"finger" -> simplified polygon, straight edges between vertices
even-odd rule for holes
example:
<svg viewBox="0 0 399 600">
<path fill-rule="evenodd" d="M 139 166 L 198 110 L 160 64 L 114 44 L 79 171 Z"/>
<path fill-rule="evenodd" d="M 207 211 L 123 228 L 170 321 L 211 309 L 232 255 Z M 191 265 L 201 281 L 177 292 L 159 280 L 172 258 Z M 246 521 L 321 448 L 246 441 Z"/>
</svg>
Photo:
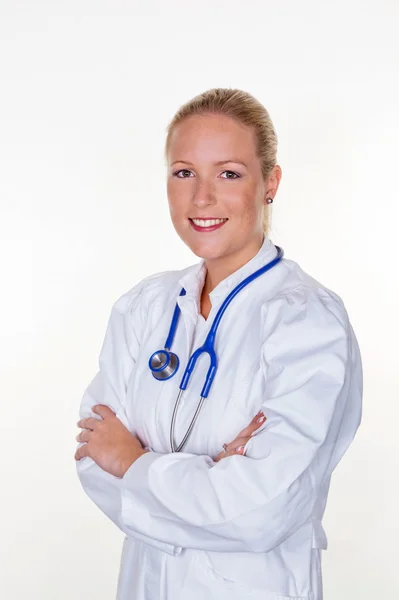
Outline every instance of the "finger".
<svg viewBox="0 0 399 600">
<path fill-rule="evenodd" d="M 237 437 L 251 437 L 251 436 L 255 431 L 261 427 L 266 420 L 266 418 L 264 414 L 260 411 L 252 420 L 247 427 L 242 430 L 238 435 Z"/>
<path fill-rule="evenodd" d="M 229 453 L 236 450 L 240 447 L 245 445 L 248 441 L 250 439 L 250 435 L 246 437 L 239 437 L 234 440 L 228 444 L 226 444 L 226 453 Z"/>
<path fill-rule="evenodd" d="M 226 450 L 221 451 L 218 455 L 213 461 L 217 462 L 223 458 L 226 458 L 227 456 L 231 456 L 244 453 L 245 445 L 247 442 L 249 438 L 241 438 L 242 442 L 242 443 L 235 446 L 231 446 L 229 449 L 227 445 L 226 446 Z"/>
<path fill-rule="evenodd" d="M 84 444 L 81 446 L 76 450 L 74 458 L 77 461 L 84 457 L 88 456 L 88 445 L 86 444 Z"/>
<path fill-rule="evenodd" d="M 81 428 L 89 429 L 93 431 L 98 423 L 99 423 L 99 419 L 93 418 L 84 418 L 77 422 L 77 426 Z"/>
<path fill-rule="evenodd" d="M 92 434 L 93 433 L 91 430 L 85 429 L 79 433 L 76 437 L 76 440 L 79 442 L 89 442 Z"/>
<path fill-rule="evenodd" d="M 242 445 L 246 446 L 245 445 L 251 437 L 254 432 L 265 422 L 266 418 L 262 413 L 258 413 L 255 418 L 251 421 L 250 425 L 243 429 L 234 440 L 226 445 L 226 452 L 228 453 L 235 450 L 237 448 Z"/>
<path fill-rule="evenodd" d="M 97 414 L 98 414 L 104 419 L 108 417 L 116 416 L 115 415 L 115 414 L 108 406 L 104 405 L 96 405 L 92 407 L 92 411 Z"/>
<path fill-rule="evenodd" d="M 217 462 L 222 458 L 235 453 L 240 446 L 244 446 L 248 441 L 254 432 L 261 427 L 266 420 L 267 419 L 262 411 L 259 411 L 252 420 L 248 426 L 243 429 L 233 441 L 226 445 L 224 450 L 218 454 L 214 460 Z"/>
<path fill-rule="evenodd" d="M 220 453 L 217 458 L 219 458 L 215 461 L 217 462 L 221 460 L 230 456 L 241 455 L 245 454 L 244 453 L 244 445 L 243 445 L 229 451 Z"/>
<path fill-rule="evenodd" d="M 223 451 L 221 452 L 220 452 L 214 460 L 214 462 L 218 462 L 222 459 L 225 454 L 225 452 Z"/>
</svg>

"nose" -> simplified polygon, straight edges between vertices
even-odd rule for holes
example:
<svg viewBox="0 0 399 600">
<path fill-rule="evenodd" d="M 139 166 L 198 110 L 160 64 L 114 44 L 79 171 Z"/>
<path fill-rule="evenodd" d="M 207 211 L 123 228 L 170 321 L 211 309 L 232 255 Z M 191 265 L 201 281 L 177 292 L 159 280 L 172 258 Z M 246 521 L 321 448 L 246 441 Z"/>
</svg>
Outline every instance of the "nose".
<svg viewBox="0 0 399 600">
<path fill-rule="evenodd" d="M 204 179 L 198 178 L 196 184 L 193 197 L 193 202 L 197 207 L 203 207 L 216 204 L 216 198 L 212 183 Z"/>
</svg>

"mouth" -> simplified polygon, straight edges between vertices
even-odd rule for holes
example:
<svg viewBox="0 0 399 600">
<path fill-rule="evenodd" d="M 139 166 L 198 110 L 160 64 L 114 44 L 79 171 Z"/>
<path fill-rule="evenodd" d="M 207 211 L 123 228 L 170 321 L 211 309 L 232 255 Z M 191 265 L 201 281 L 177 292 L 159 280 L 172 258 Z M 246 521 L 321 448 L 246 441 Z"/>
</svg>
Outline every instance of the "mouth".
<svg viewBox="0 0 399 600">
<path fill-rule="evenodd" d="M 195 231 L 204 232 L 210 232 L 220 228 L 229 220 L 226 218 L 215 218 L 197 219 L 193 219 L 189 218 L 192 227 Z"/>
</svg>

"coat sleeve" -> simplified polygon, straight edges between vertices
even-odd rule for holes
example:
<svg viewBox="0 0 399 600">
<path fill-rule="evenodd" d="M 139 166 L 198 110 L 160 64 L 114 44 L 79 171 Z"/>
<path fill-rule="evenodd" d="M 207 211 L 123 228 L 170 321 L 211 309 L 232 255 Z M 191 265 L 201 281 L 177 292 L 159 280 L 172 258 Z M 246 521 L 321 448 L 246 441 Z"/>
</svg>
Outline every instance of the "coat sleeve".
<svg viewBox="0 0 399 600">
<path fill-rule="evenodd" d="M 99 370 L 84 392 L 79 411 L 80 418 L 92 417 L 101 418 L 90 410 L 95 404 L 103 404 L 109 406 L 126 427 L 130 430 L 125 408 L 127 383 L 134 367 L 140 347 L 141 329 L 144 322 L 142 311 L 142 290 L 149 278 L 146 278 L 116 301 L 112 309 L 99 358 Z M 180 553 L 181 549 L 175 546 L 150 537 L 143 533 L 131 528 L 122 518 L 121 503 L 122 480 L 101 469 L 90 457 L 84 457 L 76 462 L 77 473 L 84 490 L 93 501 L 125 534 L 139 539 L 172 555 Z"/>
<path fill-rule="evenodd" d="M 213 551 L 236 551 L 266 552 L 277 546 L 312 518 L 318 496 L 323 485 L 353 439 L 361 418 L 362 375 L 359 348 L 342 302 L 334 293 L 323 289 L 303 287 L 287 292 L 264 305 L 265 317 L 261 348 L 261 364 L 266 383 L 262 407 L 267 419 L 265 425 L 248 443 L 246 455 L 228 457 L 216 463 L 209 457 L 182 453 L 161 454 L 148 453 L 139 458 L 127 471 L 122 480 L 122 513 L 124 522 L 134 530 L 178 546 Z"/>
</svg>

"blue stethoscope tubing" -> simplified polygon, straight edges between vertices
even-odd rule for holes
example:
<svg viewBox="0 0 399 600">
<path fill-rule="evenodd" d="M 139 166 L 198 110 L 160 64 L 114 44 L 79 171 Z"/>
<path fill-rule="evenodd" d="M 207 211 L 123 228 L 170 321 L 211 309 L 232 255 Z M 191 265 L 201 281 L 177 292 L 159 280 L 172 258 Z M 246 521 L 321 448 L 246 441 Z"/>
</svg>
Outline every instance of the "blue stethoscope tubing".
<svg viewBox="0 0 399 600">
<path fill-rule="evenodd" d="M 170 434 L 170 443 L 172 452 L 178 452 L 182 450 L 190 435 L 203 404 L 208 395 L 217 370 L 217 359 L 214 347 L 216 333 L 222 318 L 228 306 L 236 295 L 246 286 L 261 275 L 270 270 L 281 261 L 284 255 L 283 249 L 276 245 L 277 253 L 276 257 L 271 261 L 250 275 L 241 282 L 231 291 L 223 302 L 216 315 L 209 332 L 203 344 L 190 357 L 182 378 L 171 421 Z M 200 400 L 192 420 L 181 443 L 176 446 L 174 439 L 174 432 L 177 413 L 182 395 L 187 386 L 198 359 L 202 353 L 208 353 L 210 360 L 210 365 L 201 394 Z M 177 372 L 179 365 L 179 357 L 170 351 L 176 332 L 181 308 L 176 304 L 169 332 L 164 349 L 154 352 L 149 359 L 149 367 L 154 377 L 160 381 L 170 379 Z M 179 296 L 183 296 L 187 293 L 183 287 Z"/>
</svg>

